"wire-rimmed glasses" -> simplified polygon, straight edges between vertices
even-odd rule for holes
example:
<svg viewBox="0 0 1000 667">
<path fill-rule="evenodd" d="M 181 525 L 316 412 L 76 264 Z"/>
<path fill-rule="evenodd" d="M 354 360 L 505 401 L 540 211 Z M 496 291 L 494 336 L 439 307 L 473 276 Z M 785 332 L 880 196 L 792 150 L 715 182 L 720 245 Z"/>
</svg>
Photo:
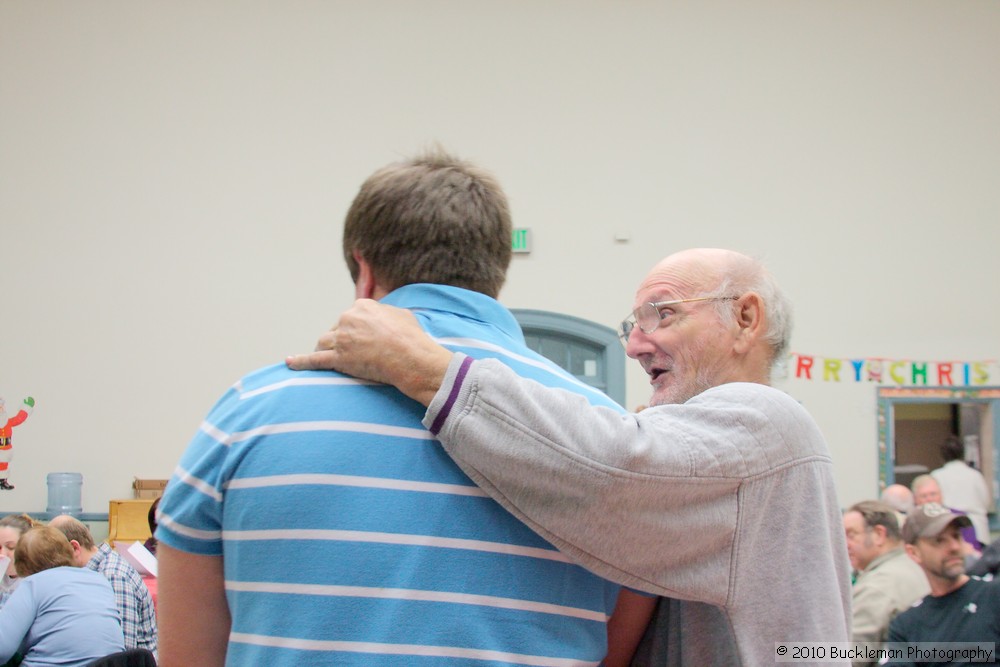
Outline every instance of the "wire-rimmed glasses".
<svg viewBox="0 0 1000 667">
<path fill-rule="evenodd" d="M 636 309 L 619 324 L 618 335 L 623 346 L 627 347 L 629 336 L 637 325 L 645 334 L 651 334 L 666 320 L 666 316 L 662 314 L 661 309 L 667 306 L 695 302 L 725 300 L 735 300 L 739 298 L 735 296 L 704 296 L 692 298 L 645 303 Z"/>
</svg>

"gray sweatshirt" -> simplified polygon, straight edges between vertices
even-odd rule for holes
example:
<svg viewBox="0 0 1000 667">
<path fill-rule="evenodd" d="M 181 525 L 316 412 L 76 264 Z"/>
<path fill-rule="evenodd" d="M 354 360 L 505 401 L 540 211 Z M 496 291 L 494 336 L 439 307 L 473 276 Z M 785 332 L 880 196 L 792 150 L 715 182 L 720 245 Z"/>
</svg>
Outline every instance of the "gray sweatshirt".
<svg viewBox="0 0 1000 667">
<path fill-rule="evenodd" d="M 683 404 L 658 406 L 633 415 L 591 406 L 582 397 L 520 378 L 501 363 L 456 355 L 424 419 L 459 465 L 485 491 L 566 554 L 599 575 L 633 588 L 675 599 L 651 630 L 655 664 L 716 665 L 775 665 L 777 643 L 850 641 L 850 576 L 841 513 L 834 486 L 832 460 L 818 427 L 801 405 L 784 393 L 760 384 L 732 383 L 708 390 Z"/>
</svg>

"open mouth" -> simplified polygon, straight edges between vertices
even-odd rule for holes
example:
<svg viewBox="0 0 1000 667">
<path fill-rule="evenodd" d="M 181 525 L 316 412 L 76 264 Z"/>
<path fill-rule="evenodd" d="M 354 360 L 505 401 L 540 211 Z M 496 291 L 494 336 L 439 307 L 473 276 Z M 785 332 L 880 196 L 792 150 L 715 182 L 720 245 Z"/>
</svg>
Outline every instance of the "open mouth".
<svg viewBox="0 0 1000 667">
<path fill-rule="evenodd" d="M 649 365 L 644 367 L 644 369 L 650 378 L 650 382 L 654 384 L 664 375 L 669 372 L 668 368 L 659 366 Z"/>
</svg>

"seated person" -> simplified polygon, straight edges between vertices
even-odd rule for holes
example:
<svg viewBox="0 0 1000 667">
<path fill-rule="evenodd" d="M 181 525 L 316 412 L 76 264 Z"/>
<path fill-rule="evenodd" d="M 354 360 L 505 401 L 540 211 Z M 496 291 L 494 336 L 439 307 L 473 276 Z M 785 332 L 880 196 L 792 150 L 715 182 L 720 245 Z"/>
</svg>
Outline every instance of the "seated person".
<svg viewBox="0 0 1000 667">
<path fill-rule="evenodd" d="M 1000 643 L 1000 580 L 985 581 L 967 576 L 963 556 L 964 542 L 960 529 L 972 525 L 967 516 L 954 514 L 947 508 L 935 503 L 926 503 L 917 507 L 904 524 L 903 533 L 907 553 L 924 571 L 932 592 L 921 601 L 894 618 L 890 624 L 888 641 L 906 643 Z M 915 667 L 918 663 L 908 659 L 915 657 L 907 653 L 898 660 L 892 658 L 887 664 Z"/>
<path fill-rule="evenodd" d="M 125 638 L 125 647 L 129 649 L 144 648 L 155 654 L 157 650 L 158 636 L 154 604 L 151 593 L 136 570 L 106 543 L 95 544 L 89 529 L 84 523 L 69 515 L 59 515 L 51 520 L 49 525 L 61 531 L 69 541 L 73 555 L 73 564 L 102 574 L 110 583 L 114 592 Z"/>
<path fill-rule="evenodd" d="M 876 501 L 863 501 L 852 506 L 843 516 L 850 562 L 859 574 L 852 591 L 852 638 L 855 643 L 885 642 L 890 622 L 894 617 L 930 592 L 930 587 L 924 572 L 905 552 L 895 512 L 889 505 Z M 875 664 L 874 661 L 859 659 L 854 662 L 855 667 Z"/>
<path fill-rule="evenodd" d="M 885 488 L 880 497 L 880 501 L 893 508 L 896 513 L 898 524 L 900 529 L 905 522 L 906 517 L 913 509 L 915 505 L 912 491 L 907 486 L 900 484 L 892 484 Z"/>
<path fill-rule="evenodd" d="M 151 505 L 147 515 L 147 519 L 151 536 L 145 541 L 144 546 L 149 552 L 155 556 L 156 554 L 157 541 L 155 537 L 155 533 L 157 528 L 157 524 L 156 513 L 162 496 L 156 498 Z"/>
<path fill-rule="evenodd" d="M 931 474 L 917 476 L 913 481 L 911 487 L 914 497 L 915 506 L 919 507 L 927 503 L 935 503 L 947 507 L 953 514 L 965 516 L 964 512 L 946 505 L 938 482 Z M 984 545 L 979 542 L 975 529 L 970 521 L 960 529 L 964 541 L 963 552 L 969 565 L 977 559 Z"/>
<path fill-rule="evenodd" d="M 20 582 L 16 572 L 14 560 L 14 550 L 22 534 L 37 523 L 27 514 L 10 514 L 0 518 L 0 554 L 8 559 L 6 570 L 0 580 L 0 609 L 4 605 Z"/>
<path fill-rule="evenodd" d="M 68 541 L 60 531 L 45 525 L 31 528 L 20 538 L 15 553 L 15 566 L 22 580 L 0 613 L 0 661 L 7 661 L 19 650 L 24 656 L 22 667 L 39 667 L 43 665 L 60 665 L 64 667 L 83 667 L 96 659 L 124 649 L 124 639 L 112 589 L 107 580 L 99 574 L 73 565 L 73 551 Z"/>
<path fill-rule="evenodd" d="M 986 579 L 994 578 L 992 579 L 1000 578 L 1000 538 L 998 538 L 984 549 L 980 558 L 970 565 L 966 570 L 968 575 Z"/>
</svg>

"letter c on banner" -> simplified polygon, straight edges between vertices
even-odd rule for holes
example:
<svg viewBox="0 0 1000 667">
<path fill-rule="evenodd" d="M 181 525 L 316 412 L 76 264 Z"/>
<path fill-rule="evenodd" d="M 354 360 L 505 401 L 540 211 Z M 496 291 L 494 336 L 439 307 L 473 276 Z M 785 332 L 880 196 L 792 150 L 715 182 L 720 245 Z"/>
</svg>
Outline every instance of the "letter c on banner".
<svg viewBox="0 0 1000 667">
<path fill-rule="evenodd" d="M 906 383 L 906 379 L 898 374 L 897 370 L 906 365 L 907 362 L 901 361 L 895 361 L 889 365 L 889 376 L 897 385 L 903 385 Z"/>
</svg>

